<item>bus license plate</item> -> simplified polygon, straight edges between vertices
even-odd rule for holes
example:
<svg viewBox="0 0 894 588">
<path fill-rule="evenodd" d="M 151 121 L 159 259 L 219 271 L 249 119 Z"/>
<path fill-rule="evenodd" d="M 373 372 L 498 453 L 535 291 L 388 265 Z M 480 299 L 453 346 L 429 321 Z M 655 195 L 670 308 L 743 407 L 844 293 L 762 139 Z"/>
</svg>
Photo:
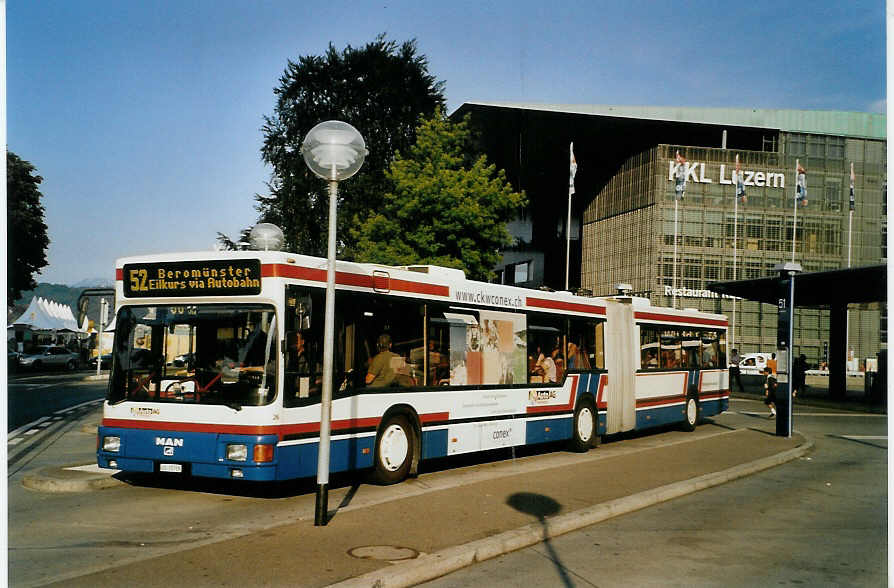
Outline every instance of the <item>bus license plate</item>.
<svg viewBox="0 0 894 588">
<path fill-rule="evenodd" d="M 161 472 L 182 473 L 183 469 L 182 464 L 170 464 L 162 463 L 158 465 Z"/>
</svg>

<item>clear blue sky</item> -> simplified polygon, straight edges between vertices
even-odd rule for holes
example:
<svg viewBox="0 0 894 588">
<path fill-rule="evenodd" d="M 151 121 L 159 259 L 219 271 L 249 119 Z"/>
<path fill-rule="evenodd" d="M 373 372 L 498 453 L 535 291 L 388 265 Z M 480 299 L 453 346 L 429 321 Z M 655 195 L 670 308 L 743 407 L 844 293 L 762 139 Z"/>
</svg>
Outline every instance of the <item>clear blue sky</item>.
<svg viewBox="0 0 894 588">
<path fill-rule="evenodd" d="M 255 222 L 254 193 L 265 193 L 271 170 L 260 159 L 262 116 L 273 113 L 273 91 L 288 59 L 324 52 L 330 42 L 338 49 L 365 44 L 383 32 L 398 42 L 416 37 L 420 51 L 429 57 L 431 73 L 444 82 L 450 112 L 466 101 L 520 101 L 554 103 L 813 109 L 885 112 L 885 8 L 883 0 L 786 2 L 757 0 L 743 3 L 705 2 L 491 1 L 364 0 L 320 2 L 272 1 L 67 1 L 10 0 L 7 9 L 8 147 L 39 170 L 50 237 L 49 262 L 37 281 L 71 284 L 86 278 L 113 278 L 115 257 L 145 253 L 212 249 L 217 230 L 234 236 Z"/>
</svg>

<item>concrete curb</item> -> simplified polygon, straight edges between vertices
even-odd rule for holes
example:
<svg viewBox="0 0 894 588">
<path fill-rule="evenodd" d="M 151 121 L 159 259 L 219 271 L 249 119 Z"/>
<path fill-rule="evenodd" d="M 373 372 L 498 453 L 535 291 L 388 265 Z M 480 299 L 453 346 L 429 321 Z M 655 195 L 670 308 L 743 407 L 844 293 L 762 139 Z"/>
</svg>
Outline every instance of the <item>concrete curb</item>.
<svg viewBox="0 0 894 588">
<path fill-rule="evenodd" d="M 35 473 L 25 475 L 22 480 L 22 485 L 27 488 L 38 491 L 52 493 L 71 493 L 105 489 L 125 485 L 125 483 L 113 477 L 111 470 L 107 473 L 99 473 L 87 472 L 65 469 L 72 466 L 64 466 L 62 467 L 51 467 L 45 468 Z"/>
<path fill-rule="evenodd" d="M 598 523 L 611 518 L 741 478 L 774 467 L 803 456 L 815 445 L 812 440 L 806 438 L 804 443 L 793 449 L 718 472 L 663 486 L 551 518 L 541 523 L 534 523 L 490 537 L 446 549 L 346 580 L 332 585 L 332 588 L 359 588 L 363 587 L 390 588 L 413 586 L 445 575 L 467 566 L 536 544 L 548 539 Z"/>
</svg>

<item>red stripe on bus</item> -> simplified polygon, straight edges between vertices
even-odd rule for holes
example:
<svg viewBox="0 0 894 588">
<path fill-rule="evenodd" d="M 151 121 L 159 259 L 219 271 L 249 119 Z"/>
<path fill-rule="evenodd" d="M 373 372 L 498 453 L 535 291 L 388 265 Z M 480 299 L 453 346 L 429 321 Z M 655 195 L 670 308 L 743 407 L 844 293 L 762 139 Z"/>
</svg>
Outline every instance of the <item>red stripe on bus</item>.
<svg viewBox="0 0 894 588">
<path fill-rule="evenodd" d="M 177 422 L 155 421 L 141 421 L 137 420 L 104 418 L 101 423 L 105 427 L 111 427 L 150 430 L 168 430 L 184 432 L 216 433 L 254 435 L 271 435 L 279 433 L 280 426 L 262 425 L 233 425 Z"/>
<path fill-rule="evenodd" d="M 716 392 L 703 394 L 700 395 L 700 401 L 710 400 L 714 400 L 728 398 L 729 394 L 724 391 L 720 392 Z"/>
<path fill-rule="evenodd" d="M 595 314 L 605 314 L 606 310 L 605 306 L 576 303 L 527 297 L 526 300 L 526 306 L 533 307 L 580 312 Z"/>
<path fill-rule="evenodd" d="M 261 269 L 262 277 L 281 277 L 320 282 L 326 282 L 326 269 L 310 268 L 280 264 L 264 264 Z M 389 290 L 447 297 L 450 291 L 447 286 L 390 278 L 389 281 Z M 336 272 L 336 283 L 342 285 L 374 289 L 374 276 L 344 272 Z"/>
<path fill-rule="evenodd" d="M 692 317 L 667 315 L 650 312 L 634 312 L 635 319 L 664 321 L 691 324 L 719 326 L 727 326 L 728 322 L 718 319 L 711 319 Z"/>
<path fill-rule="evenodd" d="M 236 425 L 193 423 L 158 421 L 144 421 L 124 419 L 103 419 L 102 424 L 105 427 L 204 433 L 256 435 L 277 435 L 281 438 L 285 435 L 300 433 L 315 433 L 320 431 L 320 422 L 276 425 Z M 366 428 L 375 429 L 381 421 L 381 417 L 366 417 L 331 421 L 331 429 L 335 431 Z M 421 423 L 442 422 L 449 420 L 449 412 L 420 414 Z"/>
<path fill-rule="evenodd" d="M 123 268 L 116 268 L 116 281 L 123 281 Z"/>
<path fill-rule="evenodd" d="M 636 401 L 636 408 L 651 407 L 680 403 L 685 400 L 685 395 L 679 396 L 673 395 L 675 396 L 670 396 L 658 398 L 653 398 Z"/>
</svg>

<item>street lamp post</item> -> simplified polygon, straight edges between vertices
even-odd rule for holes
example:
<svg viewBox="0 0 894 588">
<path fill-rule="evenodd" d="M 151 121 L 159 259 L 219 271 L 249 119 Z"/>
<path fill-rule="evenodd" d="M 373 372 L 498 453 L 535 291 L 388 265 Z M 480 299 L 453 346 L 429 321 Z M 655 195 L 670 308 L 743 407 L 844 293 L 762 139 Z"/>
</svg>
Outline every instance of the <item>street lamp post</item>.
<svg viewBox="0 0 894 588">
<path fill-rule="evenodd" d="M 351 125 L 338 121 L 325 121 L 310 129 L 300 149 L 305 161 L 312 172 L 329 183 L 329 211 L 326 296 L 324 330 L 323 375 L 315 516 L 315 526 L 323 526 L 327 524 L 330 447 L 330 431 L 333 376 L 336 225 L 337 195 L 338 182 L 351 177 L 360 169 L 368 152 L 362 135 Z"/>
</svg>

